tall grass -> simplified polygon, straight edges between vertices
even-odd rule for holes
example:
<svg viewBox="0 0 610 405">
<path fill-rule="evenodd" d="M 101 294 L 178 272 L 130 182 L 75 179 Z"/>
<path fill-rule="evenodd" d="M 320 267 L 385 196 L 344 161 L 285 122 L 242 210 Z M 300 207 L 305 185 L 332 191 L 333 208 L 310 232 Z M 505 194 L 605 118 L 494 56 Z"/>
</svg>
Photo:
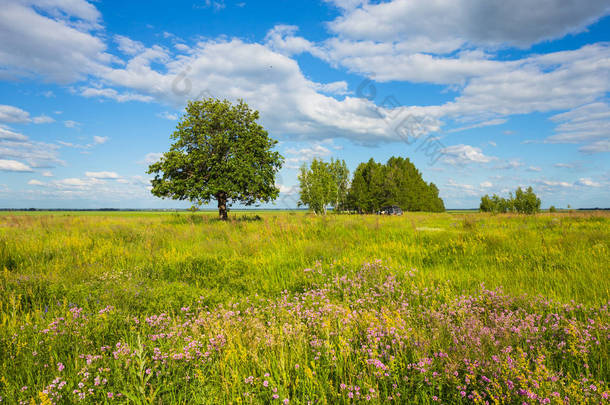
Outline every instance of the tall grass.
<svg viewBox="0 0 610 405">
<path fill-rule="evenodd" d="M 332 403 L 356 400 L 434 402 L 434 397 L 448 403 L 497 401 L 522 403 L 518 389 L 537 400 L 557 401 L 565 397 L 585 401 L 602 401 L 608 380 L 610 216 L 603 213 L 537 215 L 431 214 L 410 213 L 401 217 L 361 216 L 313 216 L 300 213 L 237 214 L 227 223 L 217 221 L 212 214 L 137 214 L 83 215 L 62 213 L 50 215 L 2 215 L 0 221 L 0 394 L 7 402 L 92 402 L 125 401 L 145 403 L 201 403 L 290 401 Z M 363 266 L 378 257 L 383 262 Z"/>
</svg>

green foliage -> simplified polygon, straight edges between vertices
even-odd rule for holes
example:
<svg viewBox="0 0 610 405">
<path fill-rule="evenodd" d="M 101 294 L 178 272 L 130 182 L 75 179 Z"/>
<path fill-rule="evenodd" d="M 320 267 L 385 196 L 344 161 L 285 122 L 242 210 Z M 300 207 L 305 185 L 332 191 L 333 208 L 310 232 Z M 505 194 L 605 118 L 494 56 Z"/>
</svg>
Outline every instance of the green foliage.
<svg viewBox="0 0 610 405">
<path fill-rule="evenodd" d="M 528 187 L 527 191 L 523 191 L 520 186 L 516 191 L 513 200 L 513 204 L 515 211 L 519 213 L 530 214 L 534 214 L 540 211 L 541 201 L 536 195 L 533 191 L 532 187 Z"/>
<path fill-rule="evenodd" d="M 277 198 L 279 191 L 275 185 L 275 175 L 281 167 L 283 157 L 277 152 L 271 151 L 277 142 L 269 137 L 267 132 L 256 122 L 259 117 L 258 111 L 253 111 L 241 100 L 234 106 L 228 100 L 221 101 L 210 98 L 202 101 L 190 101 L 183 116 L 171 138 L 175 141 L 168 152 L 164 153 L 160 161 L 149 166 L 148 174 L 155 174 L 151 191 L 155 196 L 190 201 L 197 205 L 207 203 L 213 198 L 217 199 L 220 218 L 227 219 L 227 207 L 233 202 L 240 202 L 246 205 L 250 205 L 258 201 L 268 202 Z"/>
<path fill-rule="evenodd" d="M 444 211 L 444 203 L 438 196 L 439 189 L 432 183 L 428 184 L 424 181 L 421 174 L 409 159 L 391 157 L 385 165 L 376 162 L 372 159 L 365 163 L 361 163 L 356 170 L 348 196 L 348 203 L 351 209 L 363 213 L 373 213 L 379 211 L 384 205 L 398 205 L 405 211 L 419 211 L 440 212 Z"/>
<path fill-rule="evenodd" d="M 486 195 L 481 198 L 480 209 L 481 212 L 501 213 L 514 212 L 526 214 L 533 214 L 539 212 L 541 203 L 540 199 L 536 196 L 531 186 L 525 191 L 523 191 L 520 186 L 516 191 L 514 197 L 511 192 L 508 199 L 502 198 L 495 194 L 492 196 Z"/>
<path fill-rule="evenodd" d="M 349 171 L 344 161 L 334 160 L 332 158 L 330 163 L 323 162 L 322 160 L 315 158 L 309 166 L 305 164 L 301 167 L 298 177 L 300 189 L 300 195 L 299 206 L 303 205 L 307 206 L 316 213 L 321 213 L 326 214 L 328 206 L 333 206 L 336 212 L 340 211 L 345 205 L 346 197 L 349 184 Z"/>
<path fill-rule="evenodd" d="M 557 211 L 556 207 L 553 205 L 552 204 L 549 208 L 549 212 L 552 213 L 556 213 Z"/>
</svg>

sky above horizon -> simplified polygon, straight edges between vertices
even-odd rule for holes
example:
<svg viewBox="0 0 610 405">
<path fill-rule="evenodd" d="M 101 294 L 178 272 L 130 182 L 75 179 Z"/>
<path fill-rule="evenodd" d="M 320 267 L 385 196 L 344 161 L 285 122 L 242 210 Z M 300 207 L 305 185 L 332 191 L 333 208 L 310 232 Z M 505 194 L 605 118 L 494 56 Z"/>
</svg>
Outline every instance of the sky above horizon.
<svg viewBox="0 0 610 405">
<path fill-rule="evenodd" d="M 153 198 L 146 169 L 170 146 L 170 138 L 187 101 L 209 96 L 234 101 L 241 98 L 261 113 L 260 122 L 278 142 L 277 150 L 286 158 L 276 182 L 282 191 L 276 203 L 264 207 L 289 208 L 297 206 L 297 168 L 315 157 L 345 159 L 351 171 L 371 158 L 384 163 L 391 156 L 410 157 L 428 182 L 435 182 L 447 208 L 477 208 L 482 195 L 496 193 L 504 196 L 518 187 L 532 186 L 545 207 L 610 207 L 610 3 L 606 0 L 548 0 L 532 5 L 531 1 L 447 0 L 321 0 L 306 2 L 205 0 L 136 2 L 68 0 L 3 0 L 0 17 L 0 208 L 185 208 L 191 203 Z"/>
</svg>

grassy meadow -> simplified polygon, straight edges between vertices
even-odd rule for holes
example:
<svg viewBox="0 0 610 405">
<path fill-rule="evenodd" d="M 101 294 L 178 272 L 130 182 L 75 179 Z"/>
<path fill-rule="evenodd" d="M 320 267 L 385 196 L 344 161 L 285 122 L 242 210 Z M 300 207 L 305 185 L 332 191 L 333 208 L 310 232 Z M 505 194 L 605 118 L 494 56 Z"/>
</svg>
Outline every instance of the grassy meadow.
<svg viewBox="0 0 610 405">
<path fill-rule="evenodd" d="M 345 215 L 314 216 L 300 212 L 265 212 L 233 213 L 229 222 L 217 221 L 215 213 L 0 213 L 0 401 L 7 403 L 362 403 L 607 403 L 610 377 L 610 214 L 601 212 L 540 214 L 534 216 L 463 213 L 408 213 L 401 217 Z"/>
</svg>

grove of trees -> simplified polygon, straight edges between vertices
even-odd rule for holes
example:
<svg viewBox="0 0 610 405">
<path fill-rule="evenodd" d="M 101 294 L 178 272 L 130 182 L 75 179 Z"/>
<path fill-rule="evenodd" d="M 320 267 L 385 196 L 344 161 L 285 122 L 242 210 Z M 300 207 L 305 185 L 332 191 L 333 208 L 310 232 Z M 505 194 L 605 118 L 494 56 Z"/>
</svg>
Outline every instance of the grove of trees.
<svg viewBox="0 0 610 405">
<path fill-rule="evenodd" d="M 481 198 L 480 211 L 485 212 L 498 213 L 517 212 L 515 213 L 533 214 L 540 211 L 541 201 L 536 195 L 531 187 L 529 187 L 524 191 L 519 187 L 515 192 L 514 197 L 512 193 L 510 193 L 508 198 L 499 197 L 496 193 L 491 196 L 486 195 Z"/>
<path fill-rule="evenodd" d="M 310 165 L 302 165 L 298 176 L 300 191 L 299 207 L 303 205 L 307 206 L 316 213 L 321 213 L 326 214 L 328 208 L 332 206 L 336 212 L 340 211 L 344 209 L 349 185 L 349 171 L 344 160 L 335 160 L 331 159 L 330 163 L 323 162 L 321 159 L 314 158 Z"/>
<path fill-rule="evenodd" d="M 432 183 L 426 183 L 422 178 L 421 174 L 408 158 L 392 157 L 384 164 L 376 162 L 372 159 L 358 166 L 349 185 L 349 173 L 344 161 L 333 161 L 327 163 L 315 158 L 310 165 L 305 165 L 300 169 L 299 182 L 301 192 L 299 205 L 305 205 L 317 213 L 325 213 L 331 205 L 335 211 L 353 211 L 361 213 L 375 213 L 385 206 L 392 205 L 400 206 L 404 211 L 425 211 L 440 212 L 445 210 L 443 201 L 438 196 L 439 189 Z"/>
<path fill-rule="evenodd" d="M 239 202 L 245 205 L 250 205 L 258 201 L 267 202 L 276 199 L 280 192 L 275 183 L 275 176 L 281 167 L 283 159 L 279 153 L 272 150 L 277 141 L 269 137 L 267 131 L 256 122 L 259 117 L 258 111 L 251 110 L 246 103 L 241 100 L 233 106 L 229 101 L 210 98 L 205 100 L 188 102 L 185 113 L 171 137 L 174 141 L 168 152 L 164 153 L 159 161 L 149 166 L 148 174 L 156 174 L 152 181 L 152 194 L 156 196 L 190 201 L 197 206 L 208 202 L 213 198 L 217 200 L 220 219 L 227 220 L 227 208 L 233 202 Z"/>
</svg>

